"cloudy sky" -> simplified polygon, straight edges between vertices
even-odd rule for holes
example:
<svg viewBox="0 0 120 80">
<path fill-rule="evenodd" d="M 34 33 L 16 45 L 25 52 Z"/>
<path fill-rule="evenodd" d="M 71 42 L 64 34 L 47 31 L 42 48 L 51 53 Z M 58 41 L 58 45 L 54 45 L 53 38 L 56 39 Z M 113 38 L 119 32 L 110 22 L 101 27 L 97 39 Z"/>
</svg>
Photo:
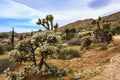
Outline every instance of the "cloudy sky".
<svg viewBox="0 0 120 80">
<path fill-rule="evenodd" d="M 25 32 L 32 31 L 40 29 L 45 29 L 35 24 L 38 18 L 43 18 L 48 14 L 52 14 L 54 15 L 55 23 L 58 22 L 60 26 L 64 25 L 68 23 L 73 22 L 77 20 L 81 20 L 89 18 L 93 18 L 95 19 L 99 16 L 103 16 L 120 11 L 120 0 L 1 0 L 0 3 L 0 32 L 5 32 L 9 31 L 14 27 L 16 32 Z"/>
</svg>

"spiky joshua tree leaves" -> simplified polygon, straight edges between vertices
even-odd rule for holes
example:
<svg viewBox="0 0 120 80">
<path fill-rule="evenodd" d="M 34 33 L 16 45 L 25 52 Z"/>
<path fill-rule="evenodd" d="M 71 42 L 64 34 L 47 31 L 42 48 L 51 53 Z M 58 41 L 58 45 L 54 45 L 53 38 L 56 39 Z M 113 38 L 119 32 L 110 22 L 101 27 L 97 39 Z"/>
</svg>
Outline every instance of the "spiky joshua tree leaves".
<svg viewBox="0 0 120 80">
<path fill-rule="evenodd" d="M 58 27 L 58 23 L 54 24 L 56 25 L 53 24 L 54 18 L 54 16 L 50 14 L 45 17 L 46 18 L 40 19 L 40 17 L 36 23 L 38 25 L 42 25 L 45 29 L 50 30 L 56 30 Z"/>
</svg>

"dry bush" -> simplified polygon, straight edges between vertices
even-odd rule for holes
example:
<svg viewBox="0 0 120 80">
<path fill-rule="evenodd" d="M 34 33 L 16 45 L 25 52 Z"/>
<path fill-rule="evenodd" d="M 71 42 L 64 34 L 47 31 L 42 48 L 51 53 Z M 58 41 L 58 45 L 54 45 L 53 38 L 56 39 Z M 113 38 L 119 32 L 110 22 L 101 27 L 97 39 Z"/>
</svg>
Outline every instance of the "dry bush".
<svg viewBox="0 0 120 80">
<path fill-rule="evenodd" d="M 64 49 L 60 55 L 59 56 L 60 59 L 71 59 L 76 57 L 80 57 L 81 56 L 79 51 L 75 49 Z"/>
<path fill-rule="evenodd" d="M 68 45 L 80 45 L 80 38 L 76 39 L 78 38 L 74 38 L 68 41 Z"/>
</svg>

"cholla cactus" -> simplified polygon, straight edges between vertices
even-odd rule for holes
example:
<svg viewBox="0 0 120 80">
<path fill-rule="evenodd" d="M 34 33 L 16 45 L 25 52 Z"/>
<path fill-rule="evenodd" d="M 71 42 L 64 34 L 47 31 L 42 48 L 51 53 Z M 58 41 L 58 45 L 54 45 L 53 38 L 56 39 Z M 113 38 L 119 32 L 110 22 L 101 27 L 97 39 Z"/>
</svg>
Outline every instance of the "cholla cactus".
<svg viewBox="0 0 120 80">
<path fill-rule="evenodd" d="M 10 56 L 13 60 L 14 58 L 14 61 L 26 60 L 27 61 L 29 57 L 30 61 L 33 61 L 33 65 L 36 66 L 38 65 L 38 68 L 33 69 L 34 74 L 37 74 L 39 69 L 40 70 L 41 70 L 43 65 L 44 65 L 49 68 L 49 66 L 46 62 L 46 61 L 49 56 L 54 56 L 54 57 L 59 54 L 58 53 L 57 51 L 59 51 L 60 43 L 62 42 L 61 33 L 59 32 L 50 31 L 47 31 L 43 32 L 39 32 L 35 34 L 30 38 L 25 38 L 27 39 L 22 40 L 16 45 L 15 50 L 14 50 L 10 52 Z M 38 64 L 37 65 L 36 58 L 36 54 L 39 54 L 41 58 Z"/>
</svg>

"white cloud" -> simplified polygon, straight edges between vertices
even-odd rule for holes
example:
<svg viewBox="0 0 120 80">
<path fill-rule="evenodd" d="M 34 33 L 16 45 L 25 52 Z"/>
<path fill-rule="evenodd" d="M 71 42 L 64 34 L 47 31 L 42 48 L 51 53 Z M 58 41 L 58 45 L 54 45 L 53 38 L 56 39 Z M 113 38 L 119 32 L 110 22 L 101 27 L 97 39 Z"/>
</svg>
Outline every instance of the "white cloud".
<svg viewBox="0 0 120 80">
<path fill-rule="evenodd" d="M 28 19 L 32 20 L 27 23 L 23 23 L 22 25 L 35 25 L 36 22 L 38 18 L 42 18 L 46 16 L 45 15 L 49 14 L 53 14 L 56 22 L 60 23 L 60 25 L 64 25 L 70 22 L 72 22 L 80 19 L 93 18 L 98 18 L 98 16 L 101 16 L 109 12 L 114 11 L 120 10 L 120 4 L 119 6 L 120 1 L 118 0 L 112 0 L 111 4 L 110 4 L 107 6 L 100 9 L 93 9 L 89 8 L 88 3 L 92 1 L 93 0 L 69 0 L 71 1 L 70 4 L 72 5 L 69 5 L 74 7 L 72 8 L 71 6 L 70 9 L 56 10 L 55 11 L 51 10 L 46 11 L 34 9 L 22 4 L 14 2 L 9 0 L 5 0 L 5 1 L 2 2 L 4 3 L 0 3 L 0 17 L 7 18 L 24 19 Z M 15 24 L 19 25 L 22 23 L 16 23 Z M 74 6 L 75 5 L 77 6 Z"/>
<path fill-rule="evenodd" d="M 38 16 L 44 14 L 42 12 L 35 10 L 22 4 L 16 3 L 12 1 L 9 1 L 9 4 L 5 4 L 1 6 L 0 7 L 0 17 L 4 17 L 7 18 L 5 17 L 10 18 L 30 18 L 37 17 Z M 38 14 L 39 12 L 39 15 Z"/>
</svg>

